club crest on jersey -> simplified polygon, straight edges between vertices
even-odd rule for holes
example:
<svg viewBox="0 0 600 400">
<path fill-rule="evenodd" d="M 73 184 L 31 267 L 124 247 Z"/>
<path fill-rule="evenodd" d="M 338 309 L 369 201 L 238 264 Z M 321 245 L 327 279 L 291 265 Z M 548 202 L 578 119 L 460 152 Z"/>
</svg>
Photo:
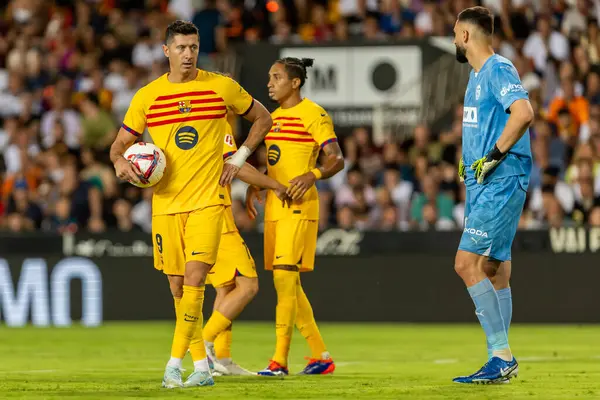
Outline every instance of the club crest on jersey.
<svg viewBox="0 0 600 400">
<path fill-rule="evenodd" d="M 276 122 L 274 125 L 273 132 L 279 133 L 281 130 L 282 125 L 281 122 Z"/>
<path fill-rule="evenodd" d="M 476 88 L 475 99 L 478 100 L 479 100 L 481 93 L 481 86 L 479 85 L 478 84 Z"/>
<path fill-rule="evenodd" d="M 178 109 L 180 113 L 189 113 L 191 110 L 192 109 L 191 102 L 190 100 L 182 100 L 184 101 L 179 101 L 178 105 Z"/>
</svg>

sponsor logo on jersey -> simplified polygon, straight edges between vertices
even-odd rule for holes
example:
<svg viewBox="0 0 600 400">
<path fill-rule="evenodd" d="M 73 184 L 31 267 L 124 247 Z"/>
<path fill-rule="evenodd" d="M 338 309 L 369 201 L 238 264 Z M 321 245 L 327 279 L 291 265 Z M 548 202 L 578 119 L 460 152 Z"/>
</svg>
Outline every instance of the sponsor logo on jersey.
<svg viewBox="0 0 600 400">
<path fill-rule="evenodd" d="M 477 128 L 478 126 L 478 115 L 477 108 L 475 107 L 464 107 L 463 114 L 463 125 L 469 127 Z"/>
<path fill-rule="evenodd" d="M 501 91 L 500 93 L 502 97 L 506 96 L 508 93 L 512 93 L 525 92 L 525 90 L 521 84 L 509 84 L 509 85 L 502 87 Z"/>
<path fill-rule="evenodd" d="M 269 146 L 267 153 L 267 157 L 269 165 L 273 166 L 276 165 L 279 160 L 281 156 L 281 151 L 279 147 L 277 145 L 273 144 L 274 145 Z"/>
<path fill-rule="evenodd" d="M 175 136 L 175 140 L 176 144 L 180 149 L 185 150 L 190 150 L 198 143 L 199 137 L 198 133 L 194 127 L 188 126 L 183 126 L 176 132 Z"/>
</svg>

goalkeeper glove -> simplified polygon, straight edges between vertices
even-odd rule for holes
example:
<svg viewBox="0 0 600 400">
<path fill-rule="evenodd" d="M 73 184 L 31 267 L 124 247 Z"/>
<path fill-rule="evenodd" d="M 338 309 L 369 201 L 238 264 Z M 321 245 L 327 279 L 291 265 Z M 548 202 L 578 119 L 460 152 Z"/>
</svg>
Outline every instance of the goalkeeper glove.
<svg viewBox="0 0 600 400">
<path fill-rule="evenodd" d="M 466 177 L 466 171 L 463 158 L 461 157 L 458 168 L 458 174 L 460 182 L 464 182 L 464 181 Z"/>
<path fill-rule="evenodd" d="M 477 183 L 482 184 L 486 176 L 503 160 L 507 153 L 502 153 L 495 144 L 493 149 L 489 151 L 486 156 L 476 161 L 471 165 L 471 169 L 475 171 L 475 176 Z"/>
</svg>

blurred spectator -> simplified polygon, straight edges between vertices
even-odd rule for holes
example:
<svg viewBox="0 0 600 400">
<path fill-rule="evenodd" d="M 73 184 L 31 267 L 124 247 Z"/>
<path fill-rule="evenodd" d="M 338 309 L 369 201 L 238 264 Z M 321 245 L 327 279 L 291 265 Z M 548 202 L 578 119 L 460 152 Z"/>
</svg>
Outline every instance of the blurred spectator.
<svg viewBox="0 0 600 400">
<path fill-rule="evenodd" d="M 200 68 L 226 67 L 232 73 L 244 62 L 232 51 L 237 44 L 266 42 L 283 45 L 305 43 L 324 45 L 351 40 L 368 44 L 433 36 L 451 36 L 457 14 L 463 9 L 480 3 L 473 0 L 364 1 L 352 0 L 302 2 L 283 0 L 267 7 L 266 2 L 231 2 L 224 0 L 143 0 L 54 2 L 9 0 L 0 21 L 0 227 L 17 232 L 38 229 L 60 232 L 119 230 L 151 232 L 151 189 L 143 191 L 117 179 L 106 153 L 137 90 L 167 72 L 168 61 L 162 49 L 166 25 L 177 17 L 192 20 L 200 31 Z M 562 2 L 515 0 L 482 0 L 496 16 L 493 44 L 495 51 L 514 62 L 537 116 L 530 132 L 534 163 L 526 204 L 519 226 L 522 230 L 574 224 L 600 225 L 600 68 L 600 1 L 573 0 Z M 345 169 L 329 180 L 318 180 L 321 230 L 329 228 L 390 230 L 461 229 L 464 223 L 465 187 L 457 181 L 456 170 L 461 153 L 463 104 L 452 104 L 446 116 L 433 125 L 425 118 L 405 131 L 390 126 L 383 141 L 373 141 L 371 126 L 360 126 L 347 133 L 340 127 L 338 134 L 345 160 Z M 232 209 L 240 230 L 261 230 L 264 205 L 258 203 L 259 217 L 251 221 L 244 208 L 246 185 L 236 179 L 232 186 Z M 266 151 L 262 145 L 250 160 L 263 172 L 266 166 Z M 429 111 L 427 99 L 422 111 Z"/>
</svg>

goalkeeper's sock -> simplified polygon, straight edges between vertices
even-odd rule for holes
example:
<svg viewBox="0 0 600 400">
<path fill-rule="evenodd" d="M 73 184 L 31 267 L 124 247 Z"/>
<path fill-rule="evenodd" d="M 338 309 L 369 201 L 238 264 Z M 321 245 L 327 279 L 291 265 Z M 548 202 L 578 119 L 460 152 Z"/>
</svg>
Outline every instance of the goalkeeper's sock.
<svg viewBox="0 0 600 400">
<path fill-rule="evenodd" d="M 174 297 L 174 303 L 176 318 L 176 320 L 179 314 L 180 305 L 182 297 Z"/>
<path fill-rule="evenodd" d="M 496 291 L 499 301 L 501 314 L 503 319 L 507 336 L 508 338 L 508 333 L 512 318 L 512 296 L 511 287 L 502 289 Z M 488 359 L 492 357 L 492 349 L 491 345 L 489 341 L 487 341 L 488 351 Z"/>
<path fill-rule="evenodd" d="M 491 346 L 492 354 L 500 357 L 506 361 L 511 361 L 512 357 L 508 343 L 508 340 L 500 308 L 498 297 L 494 288 L 490 280 L 486 278 L 467 289 L 476 307 L 476 314 Z"/>
<path fill-rule="evenodd" d="M 311 358 L 316 359 L 320 359 L 324 358 L 324 355 L 328 355 L 326 347 L 315 320 L 311 305 L 301 285 L 297 284 L 297 301 L 298 305 L 296 319 L 296 326 L 307 342 L 311 350 Z"/>
<path fill-rule="evenodd" d="M 215 310 L 212 314 L 204 328 L 203 337 L 206 342 L 214 343 L 218 335 L 226 329 L 231 325 L 231 321 L 218 311 Z"/>
<path fill-rule="evenodd" d="M 276 347 L 275 354 L 272 359 L 281 366 L 285 367 L 287 366 L 291 340 L 297 311 L 297 301 L 296 288 L 299 277 L 299 272 L 275 269 L 273 272 L 274 283 L 277 294 L 276 319 Z"/>
<path fill-rule="evenodd" d="M 230 324 L 228 328 L 221 332 L 216 338 L 214 342 L 215 353 L 218 360 L 229 359 L 231 358 L 232 329 L 232 324 Z"/>
<path fill-rule="evenodd" d="M 172 347 L 171 354 L 172 358 L 183 359 L 189 347 L 193 359 L 196 360 L 206 357 L 203 342 L 201 346 L 195 346 L 196 349 L 200 347 L 204 355 L 200 357 L 200 353 L 194 356 L 191 343 L 198 326 L 202 327 L 202 308 L 204 297 L 204 285 L 198 287 L 183 285 L 183 296 L 179 306 L 179 310 Z"/>
</svg>

